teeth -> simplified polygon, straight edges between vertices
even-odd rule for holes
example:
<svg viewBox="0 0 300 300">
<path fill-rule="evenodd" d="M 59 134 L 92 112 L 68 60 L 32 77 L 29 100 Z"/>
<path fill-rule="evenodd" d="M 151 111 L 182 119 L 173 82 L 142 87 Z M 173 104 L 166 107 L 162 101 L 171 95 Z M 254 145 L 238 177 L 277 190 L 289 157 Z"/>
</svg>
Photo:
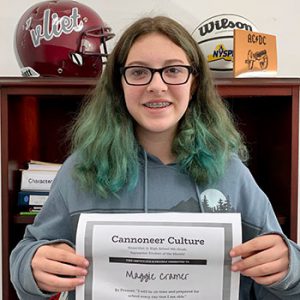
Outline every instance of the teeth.
<svg viewBox="0 0 300 300">
<path fill-rule="evenodd" d="M 171 104 L 168 102 L 152 102 L 144 104 L 146 107 L 153 108 L 160 108 L 169 106 Z"/>
</svg>

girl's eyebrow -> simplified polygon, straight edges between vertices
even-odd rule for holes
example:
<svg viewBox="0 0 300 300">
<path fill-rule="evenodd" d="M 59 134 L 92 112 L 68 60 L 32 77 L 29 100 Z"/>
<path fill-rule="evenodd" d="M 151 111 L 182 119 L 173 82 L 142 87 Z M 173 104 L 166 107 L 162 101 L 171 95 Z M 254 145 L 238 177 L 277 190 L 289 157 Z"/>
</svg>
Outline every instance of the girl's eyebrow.
<svg viewBox="0 0 300 300">
<path fill-rule="evenodd" d="M 186 64 L 188 63 L 180 59 L 169 59 L 165 61 L 164 60 L 163 66 L 166 66 L 174 64 Z M 136 60 L 137 61 L 133 61 L 125 65 L 128 66 L 134 66 L 132 65 L 139 66 L 149 66 L 149 64 L 148 62 Z"/>
</svg>

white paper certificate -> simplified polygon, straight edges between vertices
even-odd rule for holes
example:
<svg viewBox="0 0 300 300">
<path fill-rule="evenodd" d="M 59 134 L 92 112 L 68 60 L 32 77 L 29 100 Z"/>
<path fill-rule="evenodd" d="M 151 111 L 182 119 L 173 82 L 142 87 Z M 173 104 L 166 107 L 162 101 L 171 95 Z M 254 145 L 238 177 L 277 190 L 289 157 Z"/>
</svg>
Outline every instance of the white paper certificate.
<svg viewBox="0 0 300 300">
<path fill-rule="evenodd" d="M 239 293 L 239 273 L 235 273 L 230 270 L 232 262 L 229 252 L 232 247 L 241 243 L 241 221 L 240 214 L 232 213 L 223 214 L 219 213 L 212 214 L 208 213 L 153 213 L 149 214 L 82 214 L 79 220 L 77 231 L 76 246 L 77 253 L 86 257 L 90 262 L 89 272 L 86 278 L 85 284 L 76 289 L 76 300 L 103 300 L 150 299 L 219 300 L 237 300 Z"/>
</svg>

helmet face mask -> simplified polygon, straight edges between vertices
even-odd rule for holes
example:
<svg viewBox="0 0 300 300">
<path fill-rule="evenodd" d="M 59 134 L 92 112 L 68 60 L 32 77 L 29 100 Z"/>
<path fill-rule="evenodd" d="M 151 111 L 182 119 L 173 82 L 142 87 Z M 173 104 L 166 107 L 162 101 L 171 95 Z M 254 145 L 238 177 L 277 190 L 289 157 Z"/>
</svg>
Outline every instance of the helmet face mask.
<svg viewBox="0 0 300 300">
<path fill-rule="evenodd" d="M 98 14 L 90 8 L 75 1 L 67 0 L 41 2 L 29 8 L 22 16 L 17 26 L 15 36 L 15 50 L 19 65 L 24 76 L 60 76 L 69 77 L 73 76 L 88 77 L 95 77 L 100 75 L 108 54 L 107 51 L 106 41 L 110 39 L 114 36 L 110 28 L 106 26 Z"/>
</svg>

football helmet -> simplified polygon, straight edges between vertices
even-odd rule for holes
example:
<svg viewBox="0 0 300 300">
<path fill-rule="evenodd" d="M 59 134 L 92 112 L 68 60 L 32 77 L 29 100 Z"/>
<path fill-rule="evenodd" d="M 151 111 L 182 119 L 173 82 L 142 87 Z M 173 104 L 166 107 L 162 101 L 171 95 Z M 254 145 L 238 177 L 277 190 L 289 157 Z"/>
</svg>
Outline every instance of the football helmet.
<svg viewBox="0 0 300 300">
<path fill-rule="evenodd" d="M 95 77 L 100 75 L 108 54 L 106 42 L 114 36 L 110 27 L 107 26 L 96 12 L 87 6 L 71 0 L 52 0 L 38 3 L 29 8 L 22 16 L 18 23 L 15 34 L 15 50 L 18 62 L 23 76 L 56 76 L 69 77 L 73 76 L 88 77 Z"/>
</svg>

